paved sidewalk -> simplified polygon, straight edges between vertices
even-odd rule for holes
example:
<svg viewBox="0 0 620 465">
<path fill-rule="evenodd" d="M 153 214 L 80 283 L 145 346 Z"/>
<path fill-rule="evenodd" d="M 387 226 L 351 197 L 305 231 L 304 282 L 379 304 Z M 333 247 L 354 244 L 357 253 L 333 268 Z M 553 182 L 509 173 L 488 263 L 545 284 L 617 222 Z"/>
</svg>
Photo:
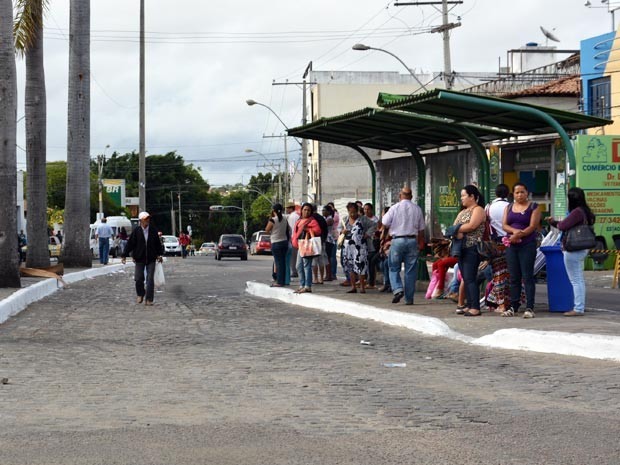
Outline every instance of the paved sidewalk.
<svg viewBox="0 0 620 465">
<path fill-rule="evenodd" d="M 426 300 L 422 291 L 416 292 L 413 306 L 406 306 L 402 300 L 399 304 L 391 304 L 392 293 L 381 293 L 376 290 L 367 290 L 366 294 L 347 294 L 347 290 L 334 281 L 312 286 L 313 294 L 291 295 L 291 289 L 269 288 L 267 283 L 248 283 L 248 292 L 258 296 L 277 299 L 326 311 L 341 311 L 353 316 L 373 319 L 389 324 L 406 327 L 431 335 L 443 336 L 474 344 L 495 347 L 584 356 L 594 358 L 620 360 L 620 312 L 615 309 L 587 309 L 585 317 L 565 318 L 561 312 L 549 312 L 547 301 L 546 284 L 537 284 L 536 307 L 536 319 L 525 319 L 521 317 L 505 318 L 498 314 L 485 311 L 481 317 L 464 317 L 455 313 L 456 304 L 449 300 Z M 586 272 L 588 292 L 618 293 L 620 299 L 620 290 L 610 290 L 612 272 Z"/>
</svg>

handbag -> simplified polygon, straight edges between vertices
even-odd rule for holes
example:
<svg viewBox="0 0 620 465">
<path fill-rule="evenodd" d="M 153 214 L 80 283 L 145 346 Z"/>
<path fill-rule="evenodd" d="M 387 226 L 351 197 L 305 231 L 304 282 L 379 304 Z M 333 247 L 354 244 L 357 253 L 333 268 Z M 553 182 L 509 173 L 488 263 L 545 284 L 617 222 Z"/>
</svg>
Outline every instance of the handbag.
<svg viewBox="0 0 620 465">
<path fill-rule="evenodd" d="M 337 239 L 337 246 L 338 248 L 342 248 L 344 246 L 345 238 L 346 240 L 346 235 L 344 232 L 344 231 L 346 228 L 344 223 L 345 222 L 341 220 L 341 224 L 343 228 L 343 232 L 340 233 Z"/>
<path fill-rule="evenodd" d="M 498 257 L 502 255 L 503 251 L 503 247 L 498 243 L 492 240 L 482 240 L 477 243 L 477 250 L 478 254 L 483 261 L 491 260 Z"/>
<path fill-rule="evenodd" d="M 577 251 L 595 248 L 596 244 L 596 239 L 594 231 L 591 225 L 586 223 L 572 227 L 566 233 L 566 238 L 564 242 L 564 250 L 569 251 Z"/>
<path fill-rule="evenodd" d="M 306 234 L 306 237 L 298 241 L 299 251 L 300 256 L 304 258 L 311 258 L 316 257 L 321 255 L 322 251 L 322 244 L 320 236 L 315 237 L 311 230 L 310 232 Z"/>
</svg>

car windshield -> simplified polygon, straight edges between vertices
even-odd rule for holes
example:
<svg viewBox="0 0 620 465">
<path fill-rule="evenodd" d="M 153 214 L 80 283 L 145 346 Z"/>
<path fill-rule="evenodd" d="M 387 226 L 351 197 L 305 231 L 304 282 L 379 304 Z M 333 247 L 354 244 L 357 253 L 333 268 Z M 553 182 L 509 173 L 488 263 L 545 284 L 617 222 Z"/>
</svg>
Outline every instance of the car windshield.
<svg viewBox="0 0 620 465">
<path fill-rule="evenodd" d="M 270 242 L 270 235 L 261 235 L 259 238 L 259 242 Z"/>
<path fill-rule="evenodd" d="M 244 241 L 242 237 L 238 236 L 228 236 L 222 238 L 222 244 L 225 245 L 243 245 Z"/>
<path fill-rule="evenodd" d="M 164 238 L 164 242 L 167 243 L 175 243 L 178 241 L 176 237 L 174 236 L 163 236 Z"/>
</svg>

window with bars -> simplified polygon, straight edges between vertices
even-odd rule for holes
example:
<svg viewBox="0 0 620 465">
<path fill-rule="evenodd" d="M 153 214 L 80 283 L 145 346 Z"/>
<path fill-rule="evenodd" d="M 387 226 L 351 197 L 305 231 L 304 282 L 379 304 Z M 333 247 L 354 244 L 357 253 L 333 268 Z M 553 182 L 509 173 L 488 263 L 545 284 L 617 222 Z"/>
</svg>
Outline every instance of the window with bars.
<svg viewBox="0 0 620 465">
<path fill-rule="evenodd" d="M 589 95 L 590 95 L 588 112 L 590 116 L 600 117 L 610 119 L 611 117 L 611 92 L 610 77 L 601 77 L 603 78 L 594 79 L 589 82 Z"/>
</svg>

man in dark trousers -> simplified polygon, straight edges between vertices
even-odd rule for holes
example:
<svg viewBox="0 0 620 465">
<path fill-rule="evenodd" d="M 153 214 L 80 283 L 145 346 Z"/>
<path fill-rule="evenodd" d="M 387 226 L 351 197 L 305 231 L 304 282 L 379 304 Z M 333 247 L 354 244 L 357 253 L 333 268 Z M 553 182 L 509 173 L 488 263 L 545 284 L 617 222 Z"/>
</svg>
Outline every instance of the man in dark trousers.
<svg viewBox="0 0 620 465">
<path fill-rule="evenodd" d="M 125 248 L 122 254 L 122 263 L 125 264 L 127 256 L 131 253 L 135 266 L 135 271 L 134 276 L 137 296 L 137 303 L 142 303 L 145 299 L 145 305 L 149 306 L 153 305 L 154 293 L 154 279 L 155 265 L 157 261 L 161 262 L 164 251 L 164 248 L 159 238 L 157 229 L 150 224 L 150 216 L 148 212 L 141 212 L 139 215 L 140 225 L 133 230 L 128 240 Z M 145 272 L 147 282 L 145 291 Z"/>
</svg>

